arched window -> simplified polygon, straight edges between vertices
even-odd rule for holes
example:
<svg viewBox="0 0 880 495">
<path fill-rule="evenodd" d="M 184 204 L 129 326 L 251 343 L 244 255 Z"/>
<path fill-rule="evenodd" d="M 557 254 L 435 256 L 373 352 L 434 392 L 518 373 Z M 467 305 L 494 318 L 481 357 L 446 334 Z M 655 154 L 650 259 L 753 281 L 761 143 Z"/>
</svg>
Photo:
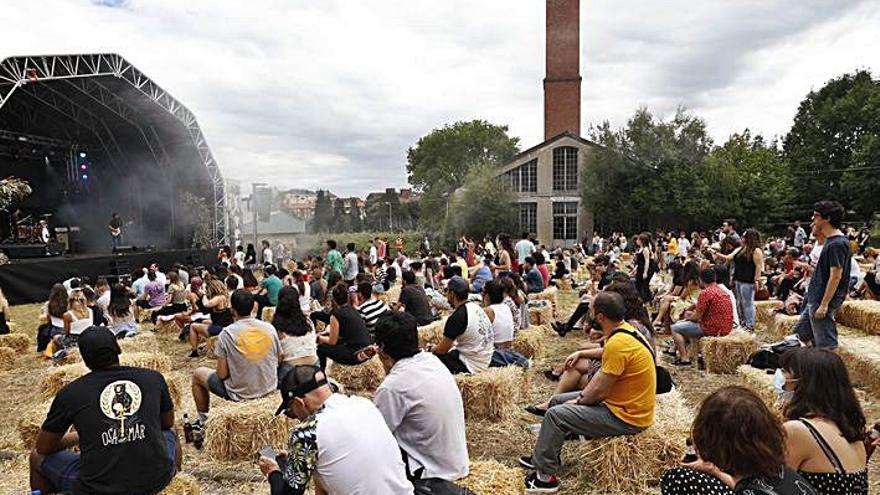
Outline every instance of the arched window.
<svg viewBox="0 0 880 495">
<path fill-rule="evenodd" d="M 578 149 L 573 147 L 558 147 L 553 150 L 553 191 L 573 191 L 577 190 L 577 175 Z"/>
</svg>

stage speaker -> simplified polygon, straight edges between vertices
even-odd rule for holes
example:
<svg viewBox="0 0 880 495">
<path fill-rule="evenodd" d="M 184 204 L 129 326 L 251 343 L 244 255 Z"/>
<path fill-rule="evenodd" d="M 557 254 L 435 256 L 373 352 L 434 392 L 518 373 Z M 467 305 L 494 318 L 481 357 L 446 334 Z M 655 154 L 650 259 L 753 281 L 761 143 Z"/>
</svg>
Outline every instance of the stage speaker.
<svg viewBox="0 0 880 495">
<path fill-rule="evenodd" d="M 137 252 L 137 248 L 136 246 L 128 245 L 120 245 L 115 248 L 113 252 L 117 254 L 121 254 L 132 253 Z"/>
<path fill-rule="evenodd" d="M 7 244 L 0 247 L 7 255 L 11 259 L 44 257 L 47 255 L 46 246 L 41 244 Z"/>
<path fill-rule="evenodd" d="M 61 242 L 53 241 L 49 241 L 46 247 L 49 254 L 53 256 L 57 256 L 63 254 L 64 250 L 64 246 Z"/>
</svg>

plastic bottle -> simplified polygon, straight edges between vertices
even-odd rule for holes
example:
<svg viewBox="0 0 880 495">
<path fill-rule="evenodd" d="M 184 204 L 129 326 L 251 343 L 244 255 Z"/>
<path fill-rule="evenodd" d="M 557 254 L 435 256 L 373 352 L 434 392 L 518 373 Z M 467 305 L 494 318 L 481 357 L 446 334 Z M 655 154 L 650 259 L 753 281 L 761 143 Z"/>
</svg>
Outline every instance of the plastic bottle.
<svg viewBox="0 0 880 495">
<path fill-rule="evenodd" d="M 193 432 L 192 425 L 190 422 L 187 414 L 183 414 L 183 429 L 184 433 L 185 443 L 193 443 Z"/>
<path fill-rule="evenodd" d="M 880 422 L 874 424 L 871 431 L 869 435 L 869 437 L 871 441 L 876 441 L 879 437 L 880 439 Z"/>
<path fill-rule="evenodd" d="M 686 440 L 686 447 L 685 454 L 682 460 L 683 463 L 691 463 L 697 461 L 698 459 L 695 449 L 693 445 L 692 439 L 688 437 Z"/>
</svg>

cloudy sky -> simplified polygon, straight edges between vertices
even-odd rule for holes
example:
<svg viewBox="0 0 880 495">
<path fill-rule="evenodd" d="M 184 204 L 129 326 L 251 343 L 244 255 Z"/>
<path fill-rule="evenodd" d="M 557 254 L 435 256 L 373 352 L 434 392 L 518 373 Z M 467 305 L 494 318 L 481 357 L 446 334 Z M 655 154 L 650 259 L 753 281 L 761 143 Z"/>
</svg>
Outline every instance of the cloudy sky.
<svg viewBox="0 0 880 495">
<path fill-rule="evenodd" d="M 118 52 L 173 94 L 196 114 L 225 176 L 248 182 L 260 179 L 282 187 L 329 188 L 339 194 L 363 195 L 372 190 L 406 185 L 405 150 L 432 129 L 457 120 L 480 118 L 508 126 L 526 148 L 538 143 L 543 133 L 541 80 L 543 76 L 544 1 L 538 0 L 210 0 L 1 0 L 0 56 L 87 52 Z M 646 106 L 661 116 L 670 116 L 680 104 L 706 118 L 716 142 L 747 127 L 770 138 L 785 133 L 804 94 L 843 72 L 867 67 L 880 76 L 880 4 L 876 1 L 721 1 L 582 0 L 581 15 L 583 127 L 606 120 L 621 126 L 637 106 Z"/>
</svg>

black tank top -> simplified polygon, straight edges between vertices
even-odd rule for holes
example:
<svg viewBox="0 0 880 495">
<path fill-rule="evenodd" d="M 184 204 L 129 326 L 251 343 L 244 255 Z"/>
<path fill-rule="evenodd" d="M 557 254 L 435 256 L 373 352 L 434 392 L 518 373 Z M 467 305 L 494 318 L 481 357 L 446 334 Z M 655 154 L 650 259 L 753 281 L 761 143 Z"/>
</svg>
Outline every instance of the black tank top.
<svg viewBox="0 0 880 495">
<path fill-rule="evenodd" d="M 221 327 L 225 327 L 231 325 L 234 321 L 230 308 L 226 308 L 218 311 L 211 311 L 210 316 L 211 324 Z"/>
<path fill-rule="evenodd" d="M 734 280 L 743 283 L 755 283 L 755 276 L 756 266 L 754 262 L 753 256 L 743 256 L 741 251 L 734 256 Z"/>
</svg>

